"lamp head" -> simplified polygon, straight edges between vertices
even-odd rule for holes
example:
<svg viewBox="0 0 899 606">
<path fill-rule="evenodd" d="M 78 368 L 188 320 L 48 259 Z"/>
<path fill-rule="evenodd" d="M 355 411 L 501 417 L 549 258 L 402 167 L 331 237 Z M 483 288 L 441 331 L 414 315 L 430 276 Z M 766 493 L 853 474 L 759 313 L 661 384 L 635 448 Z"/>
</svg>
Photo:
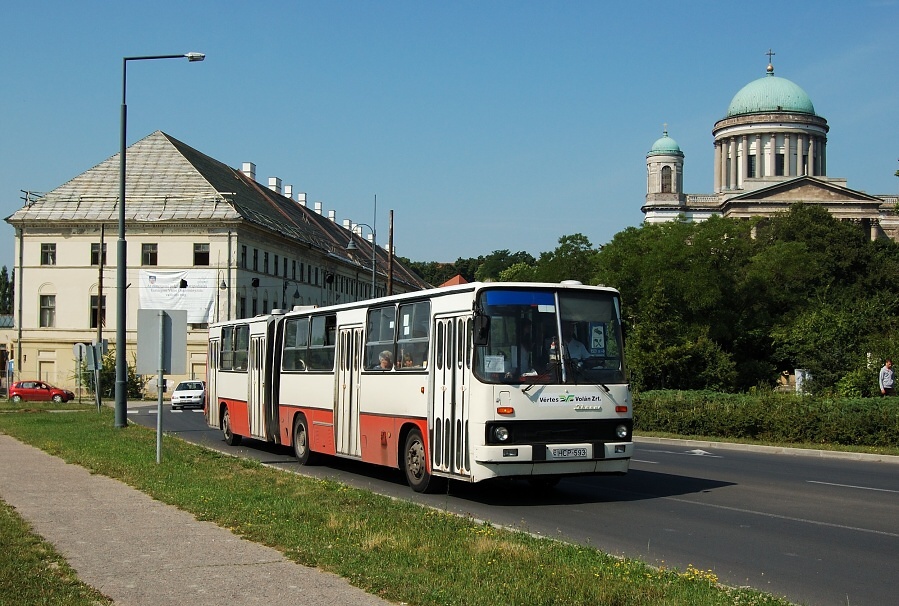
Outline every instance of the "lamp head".
<svg viewBox="0 0 899 606">
<path fill-rule="evenodd" d="M 358 246 L 355 243 L 355 241 L 353 237 L 351 237 L 346 247 L 346 250 L 351 251 L 358 250 Z"/>
<path fill-rule="evenodd" d="M 205 58 L 205 54 L 196 52 L 190 52 L 185 55 L 189 62 L 194 62 L 203 61 Z"/>
</svg>

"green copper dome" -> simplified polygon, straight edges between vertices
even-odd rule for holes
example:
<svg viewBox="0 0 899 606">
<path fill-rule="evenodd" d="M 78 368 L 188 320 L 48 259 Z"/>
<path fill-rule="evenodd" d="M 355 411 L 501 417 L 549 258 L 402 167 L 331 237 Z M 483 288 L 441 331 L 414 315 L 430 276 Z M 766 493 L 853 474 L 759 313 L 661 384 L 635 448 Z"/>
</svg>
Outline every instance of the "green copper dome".
<svg viewBox="0 0 899 606">
<path fill-rule="evenodd" d="M 681 150 L 676 141 L 667 135 L 667 131 L 664 131 L 662 137 L 655 141 L 647 155 L 683 155 Z"/>
<path fill-rule="evenodd" d="M 815 115 L 814 107 L 809 97 L 802 88 L 790 81 L 773 75 L 773 66 L 768 64 L 767 75 L 746 85 L 733 97 L 727 112 L 727 117 L 746 114 L 783 111 L 803 113 Z"/>
</svg>

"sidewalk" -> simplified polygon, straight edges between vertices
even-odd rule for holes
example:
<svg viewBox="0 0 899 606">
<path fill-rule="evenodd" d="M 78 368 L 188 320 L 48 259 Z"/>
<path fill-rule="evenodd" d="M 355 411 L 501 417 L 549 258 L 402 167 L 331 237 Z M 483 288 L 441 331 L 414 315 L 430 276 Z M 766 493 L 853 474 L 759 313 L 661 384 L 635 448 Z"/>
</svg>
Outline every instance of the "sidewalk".
<svg viewBox="0 0 899 606">
<path fill-rule="evenodd" d="M 35 532 L 54 545 L 76 571 L 80 579 L 124 606 L 163 605 L 218 606 L 222 604 L 276 604 L 386 606 L 390 603 L 354 587 L 335 575 L 295 564 L 275 550 L 245 540 L 209 522 L 200 522 L 188 513 L 159 502 L 119 481 L 92 473 L 0 433 L 0 496 L 31 524 Z"/>
</svg>

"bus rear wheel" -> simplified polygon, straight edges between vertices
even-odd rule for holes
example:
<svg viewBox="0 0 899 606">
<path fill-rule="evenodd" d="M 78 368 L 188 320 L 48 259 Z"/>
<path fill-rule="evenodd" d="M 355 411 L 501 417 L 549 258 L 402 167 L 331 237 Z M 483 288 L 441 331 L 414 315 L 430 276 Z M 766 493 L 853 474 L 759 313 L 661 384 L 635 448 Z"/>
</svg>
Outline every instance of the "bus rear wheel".
<svg viewBox="0 0 899 606">
<path fill-rule="evenodd" d="M 443 482 L 431 475 L 427 470 L 427 460 L 421 431 L 414 427 L 407 435 L 403 452 L 403 466 L 407 482 L 414 491 L 421 493 L 434 492 L 441 489 Z"/>
<path fill-rule="evenodd" d="M 224 438 L 226 443 L 231 446 L 239 445 L 241 441 L 241 436 L 234 433 L 232 427 L 230 419 L 230 413 L 227 407 L 224 410 L 221 424 Z"/>
<path fill-rule="evenodd" d="M 293 428 L 293 443 L 294 453 L 297 460 L 301 465 L 306 465 L 314 463 L 316 458 L 314 453 L 310 450 L 310 435 L 308 427 L 308 423 L 304 415 L 298 414 L 295 418 Z"/>
</svg>

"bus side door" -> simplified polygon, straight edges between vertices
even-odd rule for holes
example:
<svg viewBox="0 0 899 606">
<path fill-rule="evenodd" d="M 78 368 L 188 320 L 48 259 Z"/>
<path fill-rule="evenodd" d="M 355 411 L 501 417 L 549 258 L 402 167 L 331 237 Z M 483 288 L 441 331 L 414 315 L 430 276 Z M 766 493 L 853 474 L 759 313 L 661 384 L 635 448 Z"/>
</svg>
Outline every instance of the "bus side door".
<svg viewBox="0 0 899 606">
<path fill-rule="evenodd" d="M 266 334 L 251 335 L 249 346 L 248 367 L 248 397 L 247 406 L 250 434 L 255 438 L 266 440 L 265 413 L 265 406 L 266 402 L 265 387 Z"/>
<path fill-rule="evenodd" d="M 352 327 L 341 327 L 339 332 L 335 382 L 334 427 L 336 435 L 336 453 L 354 457 L 361 457 L 360 442 L 360 412 L 359 407 L 360 387 L 363 347 L 363 330 L 361 325 Z"/>
<path fill-rule="evenodd" d="M 217 388 L 218 384 L 217 380 L 219 371 L 220 361 L 220 339 L 210 339 L 208 343 L 207 360 L 207 380 L 205 409 L 207 425 L 219 429 L 219 404 Z"/>
<path fill-rule="evenodd" d="M 468 437 L 470 378 L 470 329 L 471 313 L 463 315 L 435 318 L 434 334 L 431 341 L 435 345 L 432 401 L 429 407 L 430 449 L 432 469 L 463 476 L 470 476 L 469 441 Z"/>
</svg>

